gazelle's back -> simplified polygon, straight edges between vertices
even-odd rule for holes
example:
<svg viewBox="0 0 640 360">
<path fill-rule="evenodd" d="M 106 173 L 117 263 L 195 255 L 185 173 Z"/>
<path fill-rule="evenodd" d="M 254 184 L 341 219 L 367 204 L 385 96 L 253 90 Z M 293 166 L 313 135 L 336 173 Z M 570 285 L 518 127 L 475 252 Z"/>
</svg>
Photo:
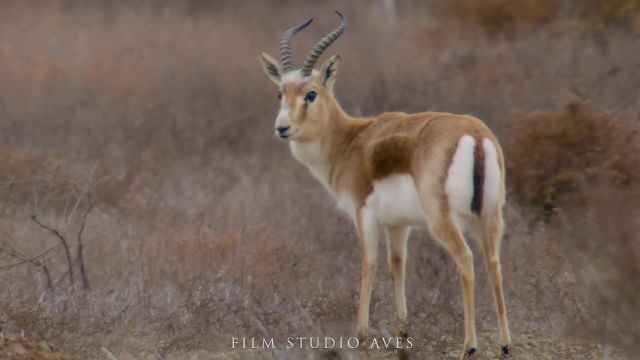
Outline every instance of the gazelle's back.
<svg viewBox="0 0 640 360">
<path fill-rule="evenodd" d="M 481 217 L 483 204 L 501 205 L 499 192 L 503 189 L 502 178 L 501 151 L 495 137 L 482 121 L 470 116 L 431 112 L 417 114 L 389 113 L 382 114 L 364 128 L 359 135 L 366 171 L 371 177 L 372 197 L 366 201 L 377 206 L 383 214 L 379 220 L 390 225 L 426 225 L 424 219 L 432 213 L 436 215 L 453 209 L 460 216 Z M 423 209 L 428 213 L 415 213 L 419 208 L 410 197 L 418 197 L 420 191 L 424 197 L 432 198 L 433 209 Z M 486 180 L 486 174 L 496 175 L 496 170 L 498 175 Z M 495 198 L 485 199 L 487 193 Z M 397 224 L 393 224 L 393 219 L 399 219 Z M 388 216 L 395 213 L 399 216 Z M 411 185 L 417 189 L 411 190 Z"/>
</svg>

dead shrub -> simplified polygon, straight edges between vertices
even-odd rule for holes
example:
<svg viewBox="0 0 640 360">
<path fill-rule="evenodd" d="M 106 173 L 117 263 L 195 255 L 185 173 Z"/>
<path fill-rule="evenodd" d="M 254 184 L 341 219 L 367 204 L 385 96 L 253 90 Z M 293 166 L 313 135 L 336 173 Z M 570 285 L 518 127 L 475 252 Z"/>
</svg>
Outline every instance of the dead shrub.
<svg viewBox="0 0 640 360">
<path fill-rule="evenodd" d="M 479 26 L 485 29 L 489 34 L 493 35 L 512 32 L 518 26 L 533 26 L 542 24 L 552 19 L 559 10 L 561 2 L 557 0 L 490 0 L 486 1 L 464 0 L 455 0 L 449 4 L 448 12 L 456 19 L 464 25 L 469 26 Z"/>
<path fill-rule="evenodd" d="M 600 32 L 611 26 L 632 30 L 640 29 L 640 0 L 612 0 L 608 1 L 592 0 L 575 0 L 563 3 L 557 0 L 517 0 L 513 1 L 505 0 L 489 0 L 485 1 L 463 0 L 456 0 L 447 5 L 446 12 L 465 26 L 478 26 L 487 31 L 490 35 L 509 34 L 519 27 L 530 27 L 545 24 L 562 14 L 561 19 L 577 24 L 578 29 L 589 32 Z"/>
<path fill-rule="evenodd" d="M 23 338 L 9 337 L 0 337 L 0 355 L 3 359 L 24 360 L 34 359 L 35 360 L 73 360 L 73 358 L 68 357 L 49 344 L 43 341 L 30 341 Z"/>
<path fill-rule="evenodd" d="M 577 0 L 576 5 L 577 15 L 579 27 L 587 31 L 601 31 L 610 26 L 616 26 L 629 29 L 637 25 L 640 18 L 640 0 L 610 0 L 606 1 L 594 0 Z"/>
<path fill-rule="evenodd" d="M 607 184 L 614 187 L 629 189 L 640 179 L 640 156 L 638 155 L 637 130 L 630 129 L 622 122 L 605 113 L 597 112 L 581 102 L 571 102 L 562 111 L 548 113 L 542 112 L 514 116 L 509 121 L 511 125 L 510 136 L 503 140 L 510 195 L 522 205 L 536 207 L 549 211 L 562 205 L 567 196 L 581 193 L 588 194 L 589 190 L 582 192 L 580 186 L 584 184 Z"/>
<path fill-rule="evenodd" d="M 640 333 L 640 283 L 631 279 L 637 279 L 640 275 L 640 227 L 638 207 L 640 196 L 630 194 L 626 191 L 604 187 L 588 192 L 587 199 L 570 197 L 566 200 L 573 205 L 569 210 L 561 212 L 550 224 L 551 235 L 556 241 L 572 273 L 577 275 L 578 288 L 586 302 L 583 306 L 583 311 L 573 318 L 568 329 L 573 336 L 603 344 L 605 354 L 614 349 L 628 352 L 629 356 L 638 352 L 640 347 L 634 334 Z"/>
</svg>

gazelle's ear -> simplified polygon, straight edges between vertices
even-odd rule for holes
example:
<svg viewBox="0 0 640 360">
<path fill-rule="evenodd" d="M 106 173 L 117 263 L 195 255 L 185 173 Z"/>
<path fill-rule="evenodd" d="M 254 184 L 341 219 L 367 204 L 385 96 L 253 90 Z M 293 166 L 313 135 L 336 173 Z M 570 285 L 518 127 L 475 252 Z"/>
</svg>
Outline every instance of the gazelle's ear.
<svg viewBox="0 0 640 360">
<path fill-rule="evenodd" d="M 274 83 L 279 84 L 281 76 L 281 70 L 279 65 L 277 61 L 267 54 L 263 52 L 259 57 L 259 58 L 263 66 L 265 72 Z"/>
<path fill-rule="evenodd" d="M 320 76 L 322 81 L 324 85 L 330 88 L 332 87 L 337 77 L 339 67 L 341 59 L 339 53 L 333 56 L 322 65 L 320 72 Z"/>
</svg>

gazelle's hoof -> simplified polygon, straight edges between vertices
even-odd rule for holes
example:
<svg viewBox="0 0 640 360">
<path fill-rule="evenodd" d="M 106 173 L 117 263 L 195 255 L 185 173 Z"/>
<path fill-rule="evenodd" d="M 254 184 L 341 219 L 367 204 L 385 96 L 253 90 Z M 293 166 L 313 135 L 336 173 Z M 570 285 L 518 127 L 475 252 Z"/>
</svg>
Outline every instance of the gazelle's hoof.
<svg viewBox="0 0 640 360">
<path fill-rule="evenodd" d="M 502 358 L 506 358 L 510 357 L 512 352 L 511 345 L 506 345 L 501 347 L 501 356 Z"/>
<path fill-rule="evenodd" d="M 402 339 L 406 339 L 409 337 L 408 334 L 408 323 L 406 320 L 402 321 L 402 320 L 398 322 L 396 329 L 396 335 L 397 337 Z"/>
<path fill-rule="evenodd" d="M 397 352 L 398 360 L 406 360 L 410 359 L 408 351 L 405 349 L 398 349 Z"/>
<path fill-rule="evenodd" d="M 397 350 L 403 350 L 410 349 L 413 345 L 408 336 L 403 337 L 397 336 L 396 341 L 392 342 L 392 347 Z"/>
<path fill-rule="evenodd" d="M 477 349 L 473 347 L 466 350 L 463 355 L 462 360 L 475 359 L 475 357 L 476 359 Z"/>
<path fill-rule="evenodd" d="M 378 332 L 374 329 L 370 327 L 366 327 L 358 326 L 357 331 L 357 337 L 361 345 L 364 344 L 372 338 L 378 335 Z"/>
</svg>

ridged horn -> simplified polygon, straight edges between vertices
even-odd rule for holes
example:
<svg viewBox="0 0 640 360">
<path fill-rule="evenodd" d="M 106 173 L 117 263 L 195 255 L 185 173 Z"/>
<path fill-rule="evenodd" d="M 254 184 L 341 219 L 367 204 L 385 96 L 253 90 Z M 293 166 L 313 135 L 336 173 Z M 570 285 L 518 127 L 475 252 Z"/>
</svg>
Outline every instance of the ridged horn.
<svg viewBox="0 0 640 360">
<path fill-rule="evenodd" d="M 327 48 L 336 40 L 340 37 L 345 30 L 347 25 L 347 20 L 339 11 L 335 10 L 333 11 L 341 18 L 341 22 L 337 29 L 331 33 L 322 38 L 315 46 L 310 53 L 306 59 L 302 68 L 302 72 L 303 76 L 309 76 L 311 73 L 318 59 Z"/>
<path fill-rule="evenodd" d="M 281 38 L 280 49 L 282 67 L 284 73 L 294 70 L 292 59 L 292 55 L 291 40 L 294 35 L 308 26 L 313 20 L 313 18 L 309 18 L 309 19 L 302 23 L 291 28 L 284 32 Z"/>
</svg>

